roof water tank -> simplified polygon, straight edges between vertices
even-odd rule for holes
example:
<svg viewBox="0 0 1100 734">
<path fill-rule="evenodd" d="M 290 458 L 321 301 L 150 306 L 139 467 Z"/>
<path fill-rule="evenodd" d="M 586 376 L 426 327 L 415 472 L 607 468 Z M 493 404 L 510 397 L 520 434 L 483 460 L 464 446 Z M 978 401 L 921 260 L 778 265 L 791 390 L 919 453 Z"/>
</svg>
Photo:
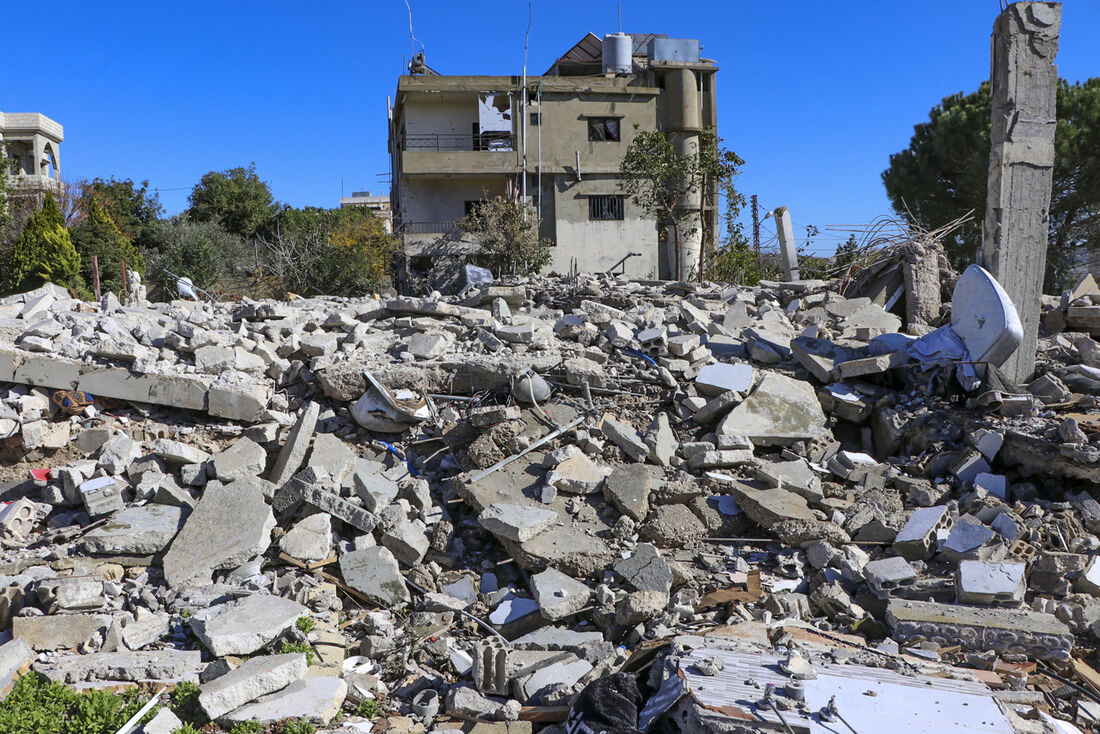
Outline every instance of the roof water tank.
<svg viewBox="0 0 1100 734">
<path fill-rule="evenodd" d="M 630 35 L 621 33 L 604 35 L 602 49 L 602 65 L 604 73 L 631 73 L 633 69 L 632 63 L 633 49 L 633 40 Z"/>
</svg>

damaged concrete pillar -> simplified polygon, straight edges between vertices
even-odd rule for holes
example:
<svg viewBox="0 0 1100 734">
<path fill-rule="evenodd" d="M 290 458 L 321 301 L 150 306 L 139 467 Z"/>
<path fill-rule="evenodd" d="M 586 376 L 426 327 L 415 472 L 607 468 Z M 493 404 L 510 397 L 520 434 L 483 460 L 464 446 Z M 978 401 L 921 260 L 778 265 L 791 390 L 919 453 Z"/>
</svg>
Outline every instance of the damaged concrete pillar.
<svg viewBox="0 0 1100 734">
<path fill-rule="evenodd" d="M 800 273 L 798 261 L 797 246 L 795 241 L 793 227 L 788 209 L 784 207 L 779 207 L 773 212 L 781 251 L 781 258 L 787 283 L 800 280 Z"/>
<path fill-rule="evenodd" d="M 698 83 L 695 72 L 690 69 L 681 68 L 669 70 L 665 76 L 665 86 L 670 96 L 665 116 L 667 136 L 678 156 L 698 157 L 702 122 Z M 669 228 L 668 233 L 670 265 L 669 270 L 677 278 L 683 280 L 700 275 L 703 235 L 703 225 L 701 213 L 702 192 L 696 187 L 692 186 L 677 204 L 675 215 L 677 225 Z M 677 251 L 677 233 L 679 237 L 679 247 Z"/>
<path fill-rule="evenodd" d="M 1027 382 L 1034 370 L 1041 293 L 1045 267 L 1054 156 L 1056 117 L 1057 68 L 1054 64 L 1059 39 L 1061 4 L 1053 2 L 1020 2 L 1009 5 L 995 20 L 992 45 L 991 148 L 989 166 L 987 209 L 983 229 L 981 264 L 993 274 L 1016 306 L 1023 329 L 1023 339 L 1018 349 L 1000 369 L 1018 383 Z"/>
<path fill-rule="evenodd" d="M 903 264 L 905 288 L 906 321 L 911 333 L 915 333 L 912 327 L 928 326 L 938 319 L 942 305 L 941 296 L 941 276 L 937 248 L 935 244 L 922 239 L 917 239 L 906 249 Z"/>
</svg>

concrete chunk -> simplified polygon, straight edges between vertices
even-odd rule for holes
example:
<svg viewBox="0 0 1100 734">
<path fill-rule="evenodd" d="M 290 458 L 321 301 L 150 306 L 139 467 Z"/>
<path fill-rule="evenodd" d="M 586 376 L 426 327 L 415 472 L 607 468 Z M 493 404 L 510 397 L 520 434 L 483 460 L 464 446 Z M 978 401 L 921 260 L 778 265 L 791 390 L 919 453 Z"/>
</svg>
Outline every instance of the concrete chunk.
<svg viewBox="0 0 1100 734">
<path fill-rule="evenodd" d="M 479 515 L 478 521 L 481 526 L 493 534 L 514 542 L 523 543 L 552 527 L 556 522 L 558 517 L 555 512 L 532 506 L 524 506 L 506 503 L 493 503 Z"/>
<path fill-rule="evenodd" d="M 321 725 L 327 724 L 340 710 L 348 691 L 348 684 L 339 677 L 310 675 L 292 682 L 286 688 L 258 699 L 225 715 L 222 720 L 228 724 L 251 721 L 266 723 L 285 720 L 304 721 Z"/>
<path fill-rule="evenodd" d="M 196 636 L 214 656 L 251 654 L 275 639 L 295 625 L 298 618 L 309 615 L 309 609 L 289 599 L 265 594 L 254 594 L 237 601 L 214 606 L 191 618 L 190 625 Z"/>
<path fill-rule="evenodd" d="M 309 402 L 304 407 L 298 420 L 295 424 L 285 442 L 268 477 L 271 482 L 278 486 L 282 486 L 297 472 L 308 450 L 316 425 L 320 409 L 319 403 Z"/>
<path fill-rule="evenodd" d="M 379 546 L 344 553 L 339 560 L 340 569 L 346 583 L 375 602 L 387 606 L 394 606 L 408 601 L 410 597 L 397 561 L 388 549 Z"/>
<path fill-rule="evenodd" d="M 307 670 L 306 655 L 299 653 L 281 655 L 253 657 L 227 673 L 200 687 L 199 704 L 208 718 L 216 719 L 259 697 L 278 691 L 304 676 Z"/>
<path fill-rule="evenodd" d="M 532 590 L 542 615 L 546 620 L 554 621 L 567 617 L 577 612 L 587 604 L 591 593 L 588 586 L 552 568 L 548 568 L 532 577 Z"/>
<path fill-rule="evenodd" d="M 85 552 L 105 554 L 149 555 L 159 553 L 172 541 L 185 522 L 182 507 L 160 504 L 151 504 L 125 508 L 118 512 L 105 524 L 88 532 L 84 537 Z"/>
<path fill-rule="evenodd" d="M 801 440 L 812 440 L 830 434 L 825 427 L 825 417 L 813 387 L 808 383 L 768 371 L 751 395 L 729 413 L 719 425 L 717 433 L 736 433 L 745 436 L 756 445 L 782 445 Z"/>
<path fill-rule="evenodd" d="M 637 522 L 644 521 L 649 511 L 649 496 L 653 477 L 643 464 L 628 464 L 617 467 L 605 482 L 604 493 L 619 511 Z"/>
<path fill-rule="evenodd" d="M 695 386 L 703 395 L 717 396 L 731 390 L 742 393 L 746 392 L 751 388 L 753 381 L 753 369 L 751 365 L 742 363 L 736 363 L 732 364 L 719 362 L 714 364 L 704 366 L 699 372 L 695 379 Z"/>
<path fill-rule="evenodd" d="M 793 492 L 778 488 L 764 489 L 755 488 L 743 483 L 737 482 L 732 485 L 732 493 L 736 499 L 738 507 L 755 523 L 766 529 L 770 529 L 777 524 L 786 520 L 802 520 L 816 523 L 818 519 L 809 508 L 805 498 Z"/>
<path fill-rule="evenodd" d="M 163 565 L 165 578 L 170 586 L 177 587 L 193 578 L 209 583 L 215 570 L 233 568 L 264 552 L 270 544 L 270 534 L 276 523 L 270 507 L 266 503 L 262 488 L 246 480 L 239 480 L 229 485 L 214 483 L 207 486 L 196 506 L 164 556 Z"/>
<path fill-rule="evenodd" d="M 1017 606 L 1023 601 L 1026 588 L 1026 564 L 1017 562 L 1003 562 L 997 563 L 969 560 L 963 560 L 959 564 L 956 576 L 956 598 L 959 603 L 992 606 Z"/>
<path fill-rule="evenodd" d="M 34 668 L 51 680 L 69 684 L 90 681 L 133 681 L 178 679 L 196 676 L 202 666 L 200 650 L 189 651 L 166 649 L 153 651 L 117 652 L 65 655 L 52 658 L 47 662 L 38 665 Z"/>
<path fill-rule="evenodd" d="M 265 449 L 250 439 L 242 437 L 227 449 L 214 456 L 212 463 L 215 477 L 223 481 L 232 481 L 250 476 L 254 477 L 260 475 L 266 467 L 267 453 Z"/>
<path fill-rule="evenodd" d="M 292 557 L 302 561 L 318 561 L 327 559 L 332 551 L 332 537 L 331 516 L 326 513 L 317 513 L 300 521 L 280 539 L 280 549 Z"/>
</svg>

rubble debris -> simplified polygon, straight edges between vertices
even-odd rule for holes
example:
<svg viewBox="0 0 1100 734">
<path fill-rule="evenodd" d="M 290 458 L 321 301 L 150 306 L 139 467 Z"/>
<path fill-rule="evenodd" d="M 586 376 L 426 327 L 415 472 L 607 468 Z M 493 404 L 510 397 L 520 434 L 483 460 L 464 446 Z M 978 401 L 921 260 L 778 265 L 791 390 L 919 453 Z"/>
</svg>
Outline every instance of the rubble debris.
<svg viewBox="0 0 1100 734">
<path fill-rule="evenodd" d="M 518 731 L 610 719 L 592 707 L 610 700 L 628 728 L 740 726 L 761 732 L 839 715 L 855 724 L 865 709 L 909 732 L 924 724 L 888 718 L 938 703 L 899 692 L 919 690 L 952 702 L 930 725 L 982 717 L 992 731 L 1013 731 L 1038 691 L 1061 721 L 1086 710 L 1052 693 L 1045 671 L 1080 682 L 1100 633 L 1100 505 L 1091 495 L 1100 483 L 1100 377 L 1079 369 L 1100 361 L 1091 336 L 1052 332 L 1039 339 L 1039 372 L 1026 387 L 1011 385 L 988 366 L 970 391 L 956 380 L 962 355 L 937 364 L 912 358 L 911 345 L 948 319 L 920 263 L 893 259 L 863 284 L 876 293 L 846 299 L 832 282 L 765 283 L 748 289 L 714 284 L 634 282 L 605 275 L 476 285 L 458 298 L 336 299 L 103 307 L 55 299 L 35 306 L 57 325 L 43 331 L 18 315 L 39 293 L 0 306 L 0 489 L 0 623 L 12 636 L 0 650 L 0 693 L 27 667 L 71 687 L 201 682 L 200 701 L 213 727 L 303 719 L 326 731 L 450 731 L 468 725 Z M 119 403 L 109 412 L 58 412 L 52 390 L 71 394 L 103 384 Z M 909 331 L 885 308 L 890 284 L 919 291 Z M 949 346 L 973 354 L 1001 337 L 962 326 Z M 31 350 L 23 334 L 54 343 L 57 361 Z M 1091 291 L 1045 310 L 1093 307 Z M 373 723 L 356 716 L 361 707 L 384 715 Z M 95 343 L 130 340 L 128 351 Z"/>
</svg>

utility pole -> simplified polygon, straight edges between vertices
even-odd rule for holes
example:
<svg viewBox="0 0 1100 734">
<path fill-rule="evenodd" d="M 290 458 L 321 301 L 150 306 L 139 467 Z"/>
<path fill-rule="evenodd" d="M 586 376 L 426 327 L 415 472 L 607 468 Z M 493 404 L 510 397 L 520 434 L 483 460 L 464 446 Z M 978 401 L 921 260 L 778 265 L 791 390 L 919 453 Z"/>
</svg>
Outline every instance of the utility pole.
<svg viewBox="0 0 1100 734">
<path fill-rule="evenodd" d="M 758 197 L 754 193 L 751 197 L 751 208 L 753 232 L 753 239 L 754 251 L 758 256 L 760 253 L 760 225 L 758 205 Z"/>
</svg>

